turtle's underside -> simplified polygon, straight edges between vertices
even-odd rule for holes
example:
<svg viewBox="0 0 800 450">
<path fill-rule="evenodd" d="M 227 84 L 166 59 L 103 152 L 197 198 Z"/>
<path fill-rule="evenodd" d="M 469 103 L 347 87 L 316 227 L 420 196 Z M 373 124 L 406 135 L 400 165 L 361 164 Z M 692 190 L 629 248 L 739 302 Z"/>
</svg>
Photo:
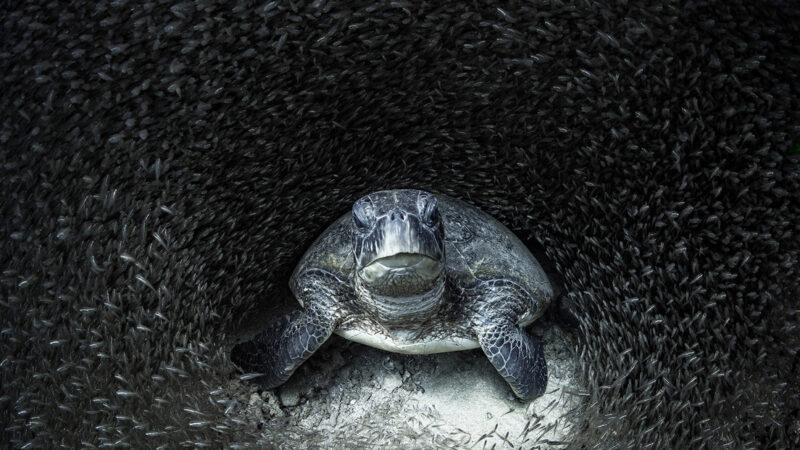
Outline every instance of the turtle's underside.
<svg viewBox="0 0 800 450">
<path fill-rule="evenodd" d="M 524 331 L 524 327 L 539 317 L 552 299 L 553 291 L 541 266 L 517 237 L 492 217 L 461 201 L 445 196 L 410 189 L 375 192 L 358 200 L 351 211 L 332 224 L 309 248 L 292 275 L 289 286 L 303 308 L 280 319 L 250 341 L 234 346 L 231 359 L 245 370 L 263 373 L 260 382 L 268 389 L 282 384 L 334 332 L 348 339 L 386 350 L 405 353 L 435 353 L 480 347 L 517 395 L 524 399 L 535 398 L 543 393 L 547 383 L 547 370 L 540 341 Z"/>
</svg>

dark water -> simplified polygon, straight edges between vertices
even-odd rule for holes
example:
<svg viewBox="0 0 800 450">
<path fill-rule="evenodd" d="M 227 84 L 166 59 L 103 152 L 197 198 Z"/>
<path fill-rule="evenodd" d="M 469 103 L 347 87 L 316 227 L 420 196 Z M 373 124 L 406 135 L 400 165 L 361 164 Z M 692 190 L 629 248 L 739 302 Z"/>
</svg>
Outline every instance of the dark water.
<svg viewBox="0 0 800 450">
<path fill-rule="evenodd" d="M 798 161 L 786 156 L 800 132 L 799 25 L 797 9 L 789 2 L 586 3 L 536 2 L 501 7 L 480 1 L 416 6 L 403 2 L 221 4 L 211 1 L 168 3 L 80 2 L 9 4 L 2 12 L 0 122 L 0 355 L 0 434 L 0 441 L 16 447 L 129 445 L 138 449 L 170 445 L 223 447 L 232 442 L 255 443 L 254 430 L 226 418 L 218 391 L 234 377 L 224 344 L 268 305 L 293 305 L 283 289 L 294 264 L 317 235 L 361 194 L 386 187 L 416 187 L 467 199 L 521 234 L 539 240 L 563 281 L 565 296 L 580 325 L 581 367 L 591 394 L 577 443 L 689 448 L 705 445 L 789 448 L 798 446 L 797 326 L 798 270 Z M 272 444 L 303 442 L 302 432 L 271 435 Z M 378 424 L 364 423 L 363 435 L 387 439 Z"/>
</svg>

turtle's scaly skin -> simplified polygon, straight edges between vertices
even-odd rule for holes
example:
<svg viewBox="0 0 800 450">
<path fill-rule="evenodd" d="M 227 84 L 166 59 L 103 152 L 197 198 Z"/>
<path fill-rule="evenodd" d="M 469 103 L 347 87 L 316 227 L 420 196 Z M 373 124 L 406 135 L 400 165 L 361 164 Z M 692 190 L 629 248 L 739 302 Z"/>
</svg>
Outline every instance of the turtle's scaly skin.
<svg viewBox="0 0 800 450">
<path fill-rule="evenodd" d="M 260 383 L 269 388 L 283 384 L 300 365 L 307 359 L 329 338 L 345 311 L 337 303 L 337 298 L 346 298 L 350 291 L 342 281 L 336 279 L 326 271 L 310 269 L 306 276 L 310 278 L 320 277 L 306 286 L 318 285 L 325 288 L 317 290 L 307 289 L 301 292 L 298 300 L 304 297 L 306 305 L 302 311 L 296 310 L 280 319 L 261 332 L 252 340 L 235 346 L 230 357 L 241 366 L 265 374 L 259 379 Z"/>
<path fill-rule="evenodd" d="M 480 347 L 520 398 L 532 398 L 541 394 L 546 386 L 547 374 L 541 343 L 522 329 L 541 315 L 552 299 L 553 290 L 542 268 L 522 242 L 508 229 L 492 217 L 461 201 L 442 195 L 435 196 L 416 189 L 374 192 L 357 202 L 353 213 L 342 216 L 317 238 L 298 264 L 290 279 L 290 287 L 304 310 L 283 319 L 249 342 L 235 347 L 232 358 L 244 368 L 264 373 L 263 383 L 270 388 L 279 385 L 334 332 L 352 340 L 387 350 L 406 353 L 432 353 Z M 382 295 L 359 274 L 364 267 L 386 255 L 389 243 L 399 253 L 424 254 L 444 264 L 439 276 L 426 281 L 425 288 L 413 291 L 414 278 L 404 280 L 399 289 L 412 290 L 414 295 Z M 365 201 L 374 218 L 368 218 L 361 208 Z M 363 222 L 358 228 L 355 220 L 370 221 L 372 228 Z M 432 207 L 436 218 L 427 217 Z M 443 225 L 443 241 L 438 233 Z"/>
</svg>

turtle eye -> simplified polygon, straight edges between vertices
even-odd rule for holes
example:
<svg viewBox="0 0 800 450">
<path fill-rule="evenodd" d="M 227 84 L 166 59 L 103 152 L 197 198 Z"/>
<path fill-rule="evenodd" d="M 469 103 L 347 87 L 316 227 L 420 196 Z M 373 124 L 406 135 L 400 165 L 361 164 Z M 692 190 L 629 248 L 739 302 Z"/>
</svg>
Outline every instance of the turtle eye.
<svg viewBox="0 0 800 450">
<path fill-rule="evenodd" d="M 439 217 L 438 204 L 436 197 L 431 196 L 426 200 L 424 209 L 422 213 L 422 218 L 424 223 L 429 226 L 434 226 Z"/>
<path fill-rule="evenodd" d="M 354 224 L 357 230 L 362 233 L 369 231 L 370 225 L 370 221 L 367 212 L 362 205 L 356 204 L 353 208 L 352 215 Z"/>
</svg>

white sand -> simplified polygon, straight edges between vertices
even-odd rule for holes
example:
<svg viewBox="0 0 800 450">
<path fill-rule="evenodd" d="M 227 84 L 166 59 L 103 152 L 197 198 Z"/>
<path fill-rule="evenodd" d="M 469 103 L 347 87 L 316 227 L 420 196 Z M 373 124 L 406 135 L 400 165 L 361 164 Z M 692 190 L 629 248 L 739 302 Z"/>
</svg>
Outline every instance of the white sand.
<svg viewBox="0 0 800 450">
<path fill-rule="evenodd" d="M 564 448 L 563 442 L 569 440 L 571 428 L 569 412 L 579 404 L 581 396 L 575 372 L 577 362 L 570 336 L 554 324 L 538 323 L 529 330 L 543 339 L 549 372 L 548 388 L 545 394 L 532 402 L 519 402 L 479 349 L 475 350 L 429 355 L 404 355 L 378 350 L 335 337 L 299 369 L 285 385 L 275 390 L 253 395 L 258 389 L 246 382 L 233 381 L 231 388 L 237 393 L 229 413 L 263 429 L 265 441 L 282 448 L 282 438 L 292 436 L 291 442 L 307 442 L 309 446 L 323 447 L 430 448 L 502 448 L 539 445 L 543 447 Z"/>
</svg>

